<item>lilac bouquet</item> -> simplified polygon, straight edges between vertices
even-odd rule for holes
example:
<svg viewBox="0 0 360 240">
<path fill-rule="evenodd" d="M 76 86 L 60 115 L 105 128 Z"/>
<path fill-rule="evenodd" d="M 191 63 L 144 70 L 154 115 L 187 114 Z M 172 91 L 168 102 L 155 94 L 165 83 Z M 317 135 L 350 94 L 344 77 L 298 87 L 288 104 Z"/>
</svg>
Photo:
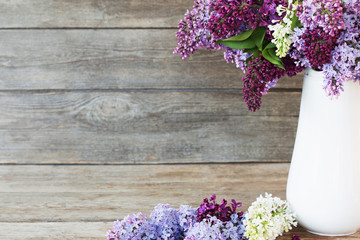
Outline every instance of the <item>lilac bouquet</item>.
<svg viewBox="0 0 360 240">
<path fill-rule="evenodd" d="M 343 89 L 343 82 L 350 80 L 360 82 L 360 2 L 355 0 L 218 0 L 195 0 L 192 10 L 186 12 L 184 19 L 179 22 L 179 29 L 177 33 L 178 45 L 174 50 L 174 54 L 180 54 L 184 60 L 201 48 L 209 50 L 223 50 L 225 60 L 229 63 L 235 63 L 246 75 L 242 78 L 243 86 L 243 97 L 249 110 L 255 111 L 260 108 L 262 96 L 271 88 L 275 86 L 280 77 L 286 75 L 293 76 L 307 67 L 324 72 L 324 88 L 329 96 L 338 96 Z"/>
<path fill-rule="evenodd" d="M 108 231 L 107 240 L 212 240 L 269 240 L 281 235 L 283 231 L 287 231 L 291 229 L 291 225 L 297 225 L 293 215 L 289 210 L 285 202 L 277 198 L 272 198 L 271 195 L 266 194 L 265 199 L 261 196 L 255 201 L 249 209 L 249 213 L 245 213 L 236 209 L 243 204 L 232 199 L 230 206 L 227 206 L 227 202 L 224 198 L 220 204 L 216 203 L 216 196 L 212 195 L 209 199 L 205 198 L 200 206 L 196 209 L 186 205 L 183 205 L 178 209 L 171 208 L 168 204 L 158 204 L 151 213 L 149 217 L 142 213 L 134 214 L 114 223 L 113 229 Z M 292 240 L 300 240 L 299 235 L 293 235 Z M 260 233 L 255 229 L 261 229 Z"/>
</svg>

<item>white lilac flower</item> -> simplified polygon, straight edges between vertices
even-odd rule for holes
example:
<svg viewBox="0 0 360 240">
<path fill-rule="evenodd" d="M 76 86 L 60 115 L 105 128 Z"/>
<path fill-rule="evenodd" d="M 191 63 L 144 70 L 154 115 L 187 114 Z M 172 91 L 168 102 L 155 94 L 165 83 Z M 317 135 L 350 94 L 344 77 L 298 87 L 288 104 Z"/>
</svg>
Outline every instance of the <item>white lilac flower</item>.
<svg viewBox="0 0 360 240">
<path fill-rule="evenodd" d="M 284 18 L 280 21 L 276 20 L 273 20 L 274 25 L 270 25 L 268 26 L 269 30 L 273 31 L 272 37 L 273 36 L 272 42 L 276 45 L 277 49 L 276 51 L 276 55 L 282 58 L 286 56 L 289 50 L 292 43 L 291 38 L 292 37 L 294 32 L 293 29 L 292 25 L 293 19 L 295 15 L 295 10 L 297 6 L 297 4 L 293 4 L 292 1 L 288 1 L 289 7 L 285 7 L 281 5 L 280 4 L 277 8 L 277 12 L 280 16 L 284 14 L 285 14 Z"/>
<path fill-rule="evenodd" d="M 290 210 L 287 203 L 279 198 L 274 197 L 270 194 L 265 193 L 265 197 L 260 195 L 255 202 L 253 202 L 245 216 L 244 224 L 245 228 L 245 232 L 244 236 L 248 238 L 248 240 L 272 240 L 279 236 L 281 236 L 284 231 L 286 232 L 293 228 L 291 227 L 297 225 L 294 214 Z"/>
</svg>

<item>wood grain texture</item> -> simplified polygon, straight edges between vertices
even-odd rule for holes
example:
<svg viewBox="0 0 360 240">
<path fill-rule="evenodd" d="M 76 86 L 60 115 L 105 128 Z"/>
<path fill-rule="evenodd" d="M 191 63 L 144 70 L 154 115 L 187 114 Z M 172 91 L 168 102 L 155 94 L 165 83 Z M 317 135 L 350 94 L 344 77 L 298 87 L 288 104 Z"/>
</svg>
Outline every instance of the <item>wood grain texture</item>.
<svg viewBox="0 0 360 240">
<path fill-rule="evenodd" d="M 139 211 L 148 213 L 159 203 L 168 203 L 175 207 L 185 203 L 197 207 L 204 197 L 217 194 L 218 198 L 237 199 L 244 203 L 243 210 L 261 193 L 270 192 L 284 199 L 289 164 L 276 162 L 288 162 L 291 156 L 297 124 L 303 73 L 292 79 L 284 78 L 279 81 L 277 89 L 266 96 L 261 110 L 255 113 L 248 113 L 240 95 L 242 73 L 232 64 L 226 64 L 222 53 L 201 51 L 186 61 L 172 54 L 176 41 L 175 34 L 177 25 L 187 8 L 191 8 L 193 0 L 80 0 L 13 0 L 0 2 L 0 239 L 25 240 L 66 239 L 104 239 L 114 220 Z M 329 239 L 307 233 L 300 227 L 278 239 L 288 240 L 293 233 L 300 234 L 302 240 Z M 331 238 L 336 240 L 360 238 L 359 232 L 352 236 Z M 247 161 L 262 162 L 248 165 Z"/>
<path fill-rule="evenodd" d="M 301 240 L 345 240 L 356 240 L 360 239 L 360 231 L 356 232 L 356 233 L 349 236 L 336 236 L 332 237 L 315 235 L 306 231 L 305 229 L 301 227 L 296 227 L 298 228 L 295 228 L 291 231 L 287 233 L 286 233 L 281 237 L 277 238 L 277 240 L 289 240 L 293 234 L 300 235 Z"/>
<path fill-rule="evenodd" d="M 2 30 L 0 36 L 0 90 L 62 89 L 183 89 L 224 89 L 233 88 L 238 89 L 242 87 L 242 71 L 236 68 L 234 64 L 227 64 L 223 58 L 223 53 L 219 51 L 215 52 L 201 51 L 186 61 L 181 60 L 180 56 L 171 54 L 176 45 L 175 30 L 138 29 L 136 30 Z M 292 88 L 301 89 L 303 74 L 299 74 L 296 78 L 282 78 L 278 84 L 278 88 Z"/>
<path fill-rule="evenodd" d="M 239 94 L 234 93 L 190 92 L 95 92 L 14 93 L 0 93 L 0 163 L 147 163 L 226 162 L 259 161 L 288 161 L 291 156 L 297 124 L 300 93 L 270 93 L 266 96 L 261 110 L 255 113 L 248 111 Z"/>
<path fill-rule="evenodd" d="M 8 223 L 0 222 L 0 239 L 9 240 L 7 239 L 16 240 L 45 240 L 49 239 L 64 240 L 106 240 L 105 234 L 106 235 L 108 229 L 111 229 L 112 225 L 112 222 L 47 222 L 25 223 L 21 223 L 17 222 L 13 223 Z"/>
<path fill-rule="evenodd" d="M 21 166 L 0 166 L 0 239 L 24 240 L 59 239 L 103 239 L 108 229 L 112 229 L 112 222 L 129 214 L 141 211 L 148 214 L 159 203 L 170 203 L 172 207 L 177 207 L 181 204 L 189 204 L 196 208 L 203 198 L 216 193 L 218 198 L 235 199 L 244 202 L 242 209 L 247 209 L 251 202 L 266 191 L 284 199 L 289 164 L 283 164 L 240 164 L 188 165 L 122 166 L 39 166 L 35 165 Z M 317 239 L 349 240 L 359 239 L 360 231 L 352 236 L 327 238 L 309 234 L 299 227 L 277 239 L 281 240 L 290 239 L 291 234 L 299 234 L 304 240 Z"/>
<path fill-rule="evenodd" d="M 284 199 L 289 164 L 233 164 L 193 165 L 149 165 L 133 166 L 129 165 L 115 166 L 68 166 L 64 165 L 56 166 L 0 166 L 0 201 L 1 209 L 0 222 L 19 221 L 29 222 L 34 221 L 112 221 L 130 214 L 140 211 L 148 214 L 158 203 L 167 203 L 176 208 L 183 204 L 190 205 L 196 207 L 201 203 L 203 198 L 216 194 L 218 198 L 235 199 L 244 203 L 243 208 L 247 209 L 250 203 L 254 201 L 257 196 L 267 191 Z"/>
<path fill-rule="evenodd" d="M 10 1 L 1 1 L 0 8 L 0 27 L 4 28 L 99 28 L 147 28 L 176 27 L 179 21 L 183 16 L 187 9 L 191 8 L 193 4 L 193 0 L 174 0 L 170 1 L 164 0 L 88 0 L 82 0 L 80 1 L 72 0 L 12 0 Z"/>
<path fill-rule="evenodd" d="M 50 239 L 69 240 L 76 240 L 80 239 L 89 240 L 104 240 L 107 230 L 112 228 L 112 222 L 60 222 L 22 223 L 0 223 L 0 236 L 2 239 L 21 240 L 46 240 Z M 360 231 L 350 236 L 340 237 L 327 237 L 314 235 L 305 231 L 302 227 L 298 227 L 287 233 L 284 233 L 283 237 L 278 237 L 277 240 L 289 240 L 293 234 L 299 234 L 302 240 L 356 240 L 360 239 Z M 19 234 L 20 231 L 21 237 Z"/>
</svg>

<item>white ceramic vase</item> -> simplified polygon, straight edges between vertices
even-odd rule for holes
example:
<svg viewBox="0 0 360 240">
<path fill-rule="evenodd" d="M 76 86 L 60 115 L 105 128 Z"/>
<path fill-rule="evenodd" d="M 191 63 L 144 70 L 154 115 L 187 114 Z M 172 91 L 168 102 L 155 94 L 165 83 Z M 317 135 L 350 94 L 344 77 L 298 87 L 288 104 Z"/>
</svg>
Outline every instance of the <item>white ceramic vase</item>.
<svg viewBox="0 0 360 240">
<path fill-rule="evenodd" d="M 325 93 L 323 89 L 323 73 L 308 68 L 305 73 L 297 133 L 287 184 L 287 199 L 291 208 L 295 213 L 300 224 L 310 232 L 321 235 L 332 236 L 349 235 L 360 229 L 360 85 L 351 81 L 345 82 L 343 91 L 337 99 L 331 100 Z"/>
</svg>

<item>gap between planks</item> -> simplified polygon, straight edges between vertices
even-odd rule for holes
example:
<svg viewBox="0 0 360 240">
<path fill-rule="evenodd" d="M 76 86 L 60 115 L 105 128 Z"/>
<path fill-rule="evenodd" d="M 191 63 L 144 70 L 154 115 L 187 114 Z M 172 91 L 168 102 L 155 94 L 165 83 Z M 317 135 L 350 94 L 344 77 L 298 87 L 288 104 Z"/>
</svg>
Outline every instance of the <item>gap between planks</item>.
<svg viewBox="0 0 360 240">
<path fill-rule="evenodd" d="M 57 166 L 167 166 L 171 165 L 175 166 L 188 165 L 236 165 L 255 164 L 253 165 L 260 164 L 283 164 L 290 163 L 290 160 L 265 160 L 263 161 L 243 160 L 240 162 L 235 161 L 223 162 L 168 162 L 170 163 L 162 162 L 150 162 L 144 163 L 140 162 L 136 163 L 125 163 L 121 162 L 117 163 L 90 163 L 92 162 L 86 163 L 75 163 L 77 162 L 71 163 L 0 163 L 0 166 Z"/>
<path fill-rule="evenodd" d="M 241 94 L 242 88 L 201 88 L 181 89 L 173 88 L 175 89 L 143 88 L 136 89 L 138 88 L 130 89 L 123 88 L 121 89 L 0 89 L 0 93 L 25 93 L 23 94 L 30 93 L 60 93 L 75 92 L 82 93 L 93 92 L 97 92 L 104 93 L 109 92 L 134 93 L 170 93 L 176 92 L 183 93 L 208 93 L 206 92 L 214 93 L 212 92 L 219 93 L 237 93 Z M 291 88 L 273 88 L 270 90 L 271 92 L 282 93 L 288 92 L 295 93 L 301 93 L 303 89 Z"/>
<path fill-rule="evenodd" d="M 51 28 L 47 27 L 41 28 L 43 27 L 28 27 L 30 28 L 22 27 L 1 27 L 0 30 L 48 30 L 176 30 L 179 28 L 175 27 L 53 27 Z"/>
</svg>

